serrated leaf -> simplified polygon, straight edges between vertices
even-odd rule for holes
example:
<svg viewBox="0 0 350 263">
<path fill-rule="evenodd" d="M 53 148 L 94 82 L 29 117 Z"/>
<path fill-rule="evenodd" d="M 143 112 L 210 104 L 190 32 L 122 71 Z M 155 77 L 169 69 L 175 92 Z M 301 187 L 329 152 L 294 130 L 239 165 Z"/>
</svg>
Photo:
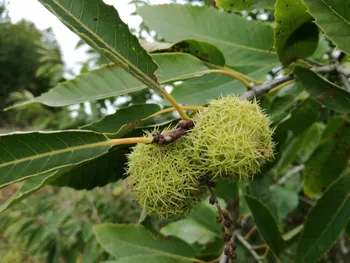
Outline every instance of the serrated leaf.
<svg viewBox="0 0 350 263">
<path fill-rule="evenodd" d="M 233 94 L 238 95 L 243 93 L 247 90 L 242 83 L 232 78 L 231 76 L 215 74 L 210 74 L 202 77 L 186 81 L 181 84 L 175 86 L 175 87 L 171 94 L 174 98 L 182 103 L 192 105 L 202 105 L 208 103 L 209 100 L 214 99 L 219 97 Z M 254 67 L 249 69 L 249 76 L 254 78 L 258 80 L 264 80 L 268 71 L 274 66 L 268 65 L 258 69 Z"/>
<path fill-rule="evenodd" d="M 105 116 L 104 118 L 96 122 L 82 127 L 82 129 L 86 130 L 90 130 L 103 133 L 109 133 L 113 134 L 118 137 L 122 137 L 127 133 L 141 125 L 144 119 L 161 109 L 158 104 L 139 104 L 135 105 L 132 105 L 128 107 L 120 108 L 113 114 Z"/>
<path fill-rule="evenodd" d="M 309 214 L 304 225 L 304 230 L 299 240 L 296 255 L 298 262 L 305 263 L 317 262 L 330 248 L 337 239 L 349 220 L 350 216 L 350 173 L 347 172 L 330 186 L 327 192 L 320 198 L 315 206 Z"/>
<path fill-rule="evenodd" d="M 332 40 L 338 47 L 350 55 L 350 44 L 349 46 L 350 38 L 350 6 L 347 0 L 304 0 L 305 5 L 307 6 L 310 13 L 316 20 L 316 24 L 321 28 L 328 38 Z"/>
<path fill-rule="evenodd" d="M 216 0 L 216 3 L 219 8 L 224 8 L 222 9 L 229 10 L 240 11 L 247 10 L 247 11 L 255 9 L 273 9 L 274 7 L 275 0 Z"/>
<path fill-rule="evenodd" d="M 121 225 L 106 224 L 102 225 L 98 225 L 94 227 L 94 232 L 101 246 L 110 254 L 118 260 L 126 260 L 130 255 L 147 256 L 151 257 L 156 256 L 174 259 L 179 261 L 192 262 L 195 251 L 187 244 L 179 240 L 165 240 L 162 238 L 155 239 L 153 235 L 141 225 Z"/>
<path fill-rule="evenodd" d="M 16 133 L 0 136 L 0 187 L 3 187 L 11 183 L 29 178 L 29 177 L 58 169 L 67 166 L 81 163 L 88 160 L 95 158 L 107 152 L 113 145 L 112 141 L 109 141 L 105 135 L 93 132 L 81 131 L 66 131 L 62 132 L 44 132 L 22 133 Z"/>
<path fill-rule="evenodd" d="M 30 101 L 9 107 L 8 109 L 19 107 L 32 103 L 41 103 L 53 107 L 60 107 L 90 101 L 128 94 L 148 88 L 144 84 L 130 75 L 123 69 L 115 65 L 110 65 L 78 76 L 77 78 L 60 83 L 54 88 Z M 180 53 L 172 53 L 168 54 L 155 54 L 152 56 L 159 65 L 157 72 L 161 84 L 170 83 L 179 80 L 190 78 L 208 73 L 208 68 L 198 59 L 188 54 Z"/>
<path fill-rule="evenodd" d="M 349 159 L 350 141 L 350 133 L 349 124 L 344 118 L 333 118 L 328 124 L 323 134 L 321 143 L 319 145 L 305 164 L 304 177 L 304 189 L 305 193 L 311 196 L 318 196 L 328 188 L 331 183 L 339 177 L 343 170 L 347 167 Z"/>
<path fill-rule="evenodd" d="M 319 34 L 317 26 L 313 22 L 313 17 L 306 12 L 306 7 L 301 0 L 277 0 L 275 7 L 275 17 L 276 21 L 275 36 L 275 46 L 280 60 L 285 66 L 299 58 L 304 58 L 313 54 L 317 47 Z"/>
<path fill-rule="evenodd" d="M 66 0 L 40 0 L 41 3 L 51 12 L 55 15 L 68 27 L 80 37 L 93 47 L 108 57 L 112 61 L 123 67 L 127 71 L 143 83 L 153 88 L 158 89 L 157 79 L 154 74 L 157 68 L 156 64 L 149 55 L 140 45 L 136 37 L 130 33 L 128 26 L 121 20 L 116 9 L 112 6 L 106 5 L 103 1 L 87 0 L 82 1 Z"/>
<path fill-rule="evenodd" d="M 275 53 L 271 50 L 273 47 L 273 31 L 271 27 L 255 21 L 249 21 L 237 15 L 225 13 L 206 6 L 200 6 L 180 5 L 170 4 L 172 5 L 144 6 L 136 8 L 138 13 L 144 20 L 144 22 L 167 40 L 173 42 L 178 42 L 187 39 L 194 39 L 210 43 L 216 46 L 224 55 L 227 65 L 231 67 L 250 65 L 264 65 L 278 61 Z"/>
<path fill-rule="evenodd" d="M 320 103 L 336 111 L 350 113 L 350 93 L 347 91 L 330 82 L 316 73 L 308 69 L 298 66 L 295 68 L 295 72 L 299 80 L 302 85 L 310 94 L 310 95 Z"/>
<path fill-rule="evenodd" d="M 35 177 L 29 179 L 25 181 L 18 191 L 11 196 L 6 202 L 1 205 L 0 206 L 0 213 L 4 212 L 5 211 L 9 208 L 21 201 L 53 181 L 57 173 L 57 169 L 56 171 L 48 172 Z"/>
<path fill-rule="evenodd" d="M 254 197 L 246 195 L 244 197 L 252 213 L 253 218 L 257 228 L 261 236 L 274 254 L 277 256 L 284 250 L 284 241 L 278 229 L 277 224 L 269 208 L 260 201 Z"/>
</svg>

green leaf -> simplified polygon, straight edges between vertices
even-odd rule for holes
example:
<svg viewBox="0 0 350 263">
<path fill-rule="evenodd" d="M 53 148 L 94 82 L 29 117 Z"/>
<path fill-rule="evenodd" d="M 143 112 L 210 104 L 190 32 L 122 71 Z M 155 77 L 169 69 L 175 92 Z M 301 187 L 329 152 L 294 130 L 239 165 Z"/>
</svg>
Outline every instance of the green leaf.
<svg viewBox="0 0 350 263">
<path fill-rule="evenodd" d="M 350 113 L 350 93 L 334 84 L 330 82 L 316 73 L 308 69 L 298 66 L 295 68 L 295 72 L 300 82 L 303 86 L 310 94 L 310 95 L 320 103 L 336 111 Z"/>
<path fill-rule="evenodd" d="M 282 176 L 290 170 L 290 165 L 296 161 L 301 161 L 302 164 L 307 160 L 316 148 L 320 142 L 322 137 L 323 127 L 320 123 L 315 123 L 306 131 L 302 134 L 298 136 L 293 137 L 289 143 L 284 147 L 280 150 L 280 156 L 276 165 L 272 168 L 278 176 Z"/>
<path fill-rule="evenodd" d="M 35 177 L 29 179 L 25 181 L 18 191 L 9 198 L 6 202 L 1 205 L 0 206 L 0 213 L 1 213 L 5 211 L 9 208 L 18 203 L 29 196 L 53 181 L 56 176 L 57 172 L 57 169 L 56 171 L 50 172 L 45 173 Z"/>
<path fill-rule="evenodd" d="M 184 40 L 169 46 L 163 49 L 161 45 L 160 48 L 153 51 L 162 52 L 178 52 L 187 53 L 192 55 L 205 62 L 216 65 L 221 66 L 225 66 L 225 59 L 221 51 L 215 46 L 207 42 L 204 42 L 190 39 L 188 40 Z"/>
<path fill-rule="evenodd" d="M 187 218 L 191 218 L 210 231 L 214 233 L 220 234 L 221 233 L 221 229 L 220 225 L 216 223 L 216 218 L 218 215 L 218 213 L 215 207 L 209 204 L 209 197 L 207 197 L 207 198 L 198 204 L 195 205 L 191 210 Z M 223 209 L 227 206 L 223 199 L 218 198 L 219 203 Z"/>
<path fill-rule="evenodd" d="M 344 118 L 333 118 L 328 124 L 323 134 L 322 141 L 305 164 L 304 177 L 304 189 L 305 193 L 311 196 L 317 196 L 326 190 L 331 183 L 339 177 L 342 172 L 348 165 L 350 145 L 350 133 L 349 124 Z"/>
<path fill-rule="evenodd" d="M 77 189 L 91 189 L 96 187 L 100 187 L 112 182 L 115 182 L 122 178 L 125 178 L 125 171 L 124 171 L 126 160 L 127 162 L 126 155 L 129 151 L 129 148 L 119 148 L 115 147 L 109 151 L 109 152 L 91 160 L 72 166 L 66 168 L 62 171 L 62 175 L 53 182 L 51 184 L 59 186 L 66 186 Z M 152 126 L 147 126 L 129 132 L 129 129 L 133 126 L 128 127 L 128 124 L 122 126 L 121 131 L 109 137 L 117 138 L 128 131 L 128 138 L 129 137 L 139 137 L 143 136 L 145 130 L 151 131 L 155 128 Z M 170 123 L 166 123 L 159 126 L 160 129 L 167 127 Z"/>
<path fill-rule="evenodd" d="M 218 179 L 220 180 L 216 180 L 216 187 L 213 189 L 216 196 L 221 198 L 225 200 L 226 202 L 235 198 L 238 194 L 238 187 L 237 182 L 224 180 L 222 179 Z"/>
<path fill-rule="evenodd" d="M 350 55 L 350 44 L 349 46 L 350 38 L 350 6 L 347 0 L 308 0 L 304 0 L 305 5 L 307 6 L 310 13 L 316 20 L 316 24 L 321 28 L 328 38 L 332 40 L 338 47 Z"/>
<path fill-rule="evenodd" d="M 289 231 L 285 234 L 283 235 L 283 239 L 287 242 L 292 240 L 303 230 L 304 226 L 303 224 L 302 224 L 298 226 Z"/>
<path fill-rule="evenodd" d="M 112 6 L 106 5 L 103 1 L 87 0 L 82 1 L 66 0 L 40 0 L 41 3 L 75 33 L 89 44 L 108 57 L 112 61 L 123 67 L 127 71 L 146 85 L 158 89 L 157 79 L 154 74 L 157 68 L 157 66 L 150 56 L 140 45 L 136 37 L 130 33 L 128 26 L 121 20 L 116 9 Z"/>
<path fill-rule="evenodd" d="M 318 34 L 319 36 L 318 27 L 313 22 L 313 18 L 310 14 L 306 12 L 306 7 L 301 0 L 277 0 L 275 7 L 275 17 L 276 21 L 275 36 L 275 46 L 281 62 L 285 65 L 287 65 L 299 58 L 304 58 L 310 56 L 316 50 L 318 42 Z"/>
<path fill-rule="evenodd" d="M 125 178 L 125 170 L 124 170 L 127 159 L 126 157 L 127 149 L 119 148 L 121 149 L 112 149 L 109 153 L 105 154 L 87 162 L 77 165 L 68 168 L 66 171 L 62 172 L 63 174 L 54 180 L 51 184 L 58 186 L 67 186 L 78 190 L 83 189 L 89 190 L 97 187 L 101 187 L 109 183 L 118 181 L 120 179 Z"/>
<path fill-rule="evenodd" d="M 144 6 L 136 8 L 138 13 L 144 20 L 144 22 L 167 40 L 173 42 L 178 42 L 187 39 L 194 39 L 210 43 L 216 46 L 224 55 L 227 65 L 231 67 L 249 65 L 265 65 L 277 61 L 276 54 L 272 51 L 274 39 L 273 36 L 273 30 L 271 27 L 255 21 L 249 21 L 242 17 L 234 14 L 228 14 L 206 6 L 200 6 L 180 5 L 170 4 L 172 5 Z"/>
<path fill-rule="evenodd" d="M 217 232 L 213 232 L 195 220 L 191 218 L 187 218 L 170 223 L 161 229 L 160 233 L 161 233 L 165 236 L 173 236 L 183 240 L 189 244 L 193 244 L 197 243 L 203 245 L 208 243 L 218 236 Z"/>
<path fill-rule="evenodd" d="M 273 9 L 274 7 L 275 0 L 216 0 L 216 3 L 217 7 L 222 8 L 226 10 L 230 10 L 239 11 L 247 10 L 247 11 L 255 9 Z"/>
<path fill-rule="evenodd" d="M 55 107 L 60 107 L 74 104 L 117 96 L 139 91 L 148 88 L 146 86 L 126 72 L 125 70 L 115 65 L 110 65 L 78 76 L 77 78 L 59 84 L 54 88 L 38 97 L 30 101 L 7 108 L 10 109 L 33 103 L 42 103 L 48 106 Z M 198 59 L 190 55 L 182 53 L 172 53 L 168 54 L 155 54 L 152 56 L 159 66 L 156 73 L 159 77 L 159 81 L 163 84 L 202 75 L 208 73 L 208 68 Z"/>
<path fill-rule="evenodd" d="M 272 198 L 274 199 L 277 207 L 278 217 L 280 221 L 282 221 L 286 219 L 289 214 L 297 208 L 299 201 L 298 196 L 298 192 L 276 185 L 272 185 L 270 189 Z"/>
<path fill-rule="evenodd" d="M 161 255 L 130 255 L 132 256 L 122 258 L 122 259 L 117 260 L 113 261 L 107 261 L 102 263 L 133 263 L 137 262 L 148 263 L 181 263 L 188 262 L 188 260 L 181 260 L 174 258 L 169 257 Z"/>
<path fill-rule="evenodd" d="M 156 239 L 152 234 L 141 225 L 121 225 L 105 224 L 103 225 L 98 225 L 94 227 L 94 232 L 99 242 L 104 249 L 106 251 L 118 260 L 117 262 L 130 262 L 128 261 L 118 261 L 121 260 L 128 260 L 129 255 L 138 256 L 148 256 L 152 258 L 155 256 L 177 260 L 179 262 L 192 262 L 195 251 L 187 244 L 179 240 L 165 240 L 161 238 Z M 129 261 L 132 262 L 139 262 L 137 261 Z"/>
<path fill-rule="evenodd" d="M 257 228 L 261 236 L 274 254 L 277 256 L 284 250 L 284 241 L 278 229 L 277 224 L 269 208 L 260 201 L 254 197 L 246 195 L 244 197 L 252 213 L 253 218 Z"/>
<path fill-rule="evenodd" d="M 182 84 L 176 85 L 172 93 L 171 93 L 174 98 L 182 103 L 190 105 L 202 105 L 208 103 L 209 100 L 217 98 L 221 96 L 231 95 L 233 94 L 238 95 L 243 93 L 247 90 L 242 83 L 234 79 L 230 76 L 218 74 L 210 74 L 202 77 L 186 81 L 185 80 Z M 274 66 L 270 65 L 257 69 L 255 68 L 250 69 L 250 74 L 248 75 L 258 80 L 262 80 L 266 78 L 266 73 Z"/>
<path fill-rule="evenodd" d="M 92 132 L 80 131 L 65 131 L 63 132 L 44 132 L 22 133 L 17 133 L 0 136 L 0 187 L 3 187 L 11 183 L 29 178 L 29 177 L 58 169 L 67 166 L 80 163 L 97 157 L 108 151 L 114 145 L 105 135 Z"/>
<path fill-rule="evenodd" d="M 278 129 L 283 129 L 288 130 L 293 132 L 293 135 L 299 135 L 306 131 L 311 125 L 317 121 L 320 115 L 321 107 L 317 102 L 312 99 L 307 98 L 296 106 L 290 114 L 290 117 L 285 119 L 286 120 L 279 125 Z"/>
<path fill-rule="evenodd" d="M 266 109 L 266 111 L 270 118 L 273 122 L 273 124 L 277 124 L 284 120 L 290 113 L 290 112 L 297 103 L 306 99 L 309 95 L 304 90 L 298 82 L 291 84 L 286 86 L 277 91 L 276 93 L 269 96 L 265 96 L 262 102 L 262 107 Z"/>
<path fill-rule="evenodd" d="M 330 186 L 327 192 L 320 198 L 315 206 L 309 214 L 304 225 L 304 230 L 299 241 L 296 256 L 298 262 L 305 263 L 317 262 L 330 248 L 337 239 L 348 222 L 350 217 L 350 173 L 347 172 Z"/>
<path fill-rule="evenodd" d="M 197 243 L 202 245 L 206 245 L 211 242 L 216 238 L 221 237 L 221 232 L 220 225 L 216 223 L 216 218 L 218 215 L 216 208 L 209 204 L 209 198 L 205 198 L 203 201 L 193 207 L 187 217 L 183 219 L 170 223 L 161 229 L 161 233 L 166 236 L 172 236 L 176 237 L 185 241 L 189 244 L 193 244 Z M 222 199 L 218 198 L 218 200 L 222 208 L 226 207 L 225 203 Z M 217 188 L 215 186 L 215 191 Z"/>
<path fill-rule="evenodd" d="M 348 238 L 350 239 L 350 220 L 346 227 L 346 231 L 345 232 Z"/>
<path fill-rule="evenodd" d="M 271 190 L 270 190 L 274 182 L 270 177 L 263 175 L 265 174 L 261 174 L 256 176 L 255 176 L 252 182 L 245 188 L 246 192 L 243 194 L 246 194 L 257 199 L 265 205 L 266 205 L 277 223 L 281 220 L 279 220 L 278 209 L 277 204 L 275 199 L 273 198 Z"/>
<path fill-rule="evenodd" d="M 115 134 L 118 138 L 123 136 L 143 123 L 143 119 L 145 119 L 149 116 L 156 112 L 162 110 L 158 104 L 139 104 L 137 105 L 133 105 L 119 109 L 113 114 L 105 116 L 104 118 L 96 122 L 82 127 L 82 129 L 86 130 L 90 130 L 103 133 L 108 133 Z"/>
</svg>

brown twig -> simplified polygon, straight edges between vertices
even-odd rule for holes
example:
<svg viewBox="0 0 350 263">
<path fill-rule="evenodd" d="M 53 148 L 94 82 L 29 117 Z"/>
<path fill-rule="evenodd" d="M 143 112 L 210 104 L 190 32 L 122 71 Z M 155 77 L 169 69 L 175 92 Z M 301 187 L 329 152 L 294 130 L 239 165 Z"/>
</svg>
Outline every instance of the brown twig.
<svg viewBox="0 0 350 263">
<path fill-rule="evenodd" d="M 182 120 L 178 123 L 179 127 L 180 128 L 173 130 L 169 131 L 163 134 L 161 134 L 157 133 L 153 134 L 153 138 L 152 143 L 158 144 L 161 145 L 165 145 L 169 144 L 173 142 L 182 136 L 186 134 L 188 130 L 192 129 L 194 126 L 194 122 L 191 120 Z"/>
<path fill-rule="evenodd" d="M 219 223 L 223 224 L 223 239 L 225 243 L 224 251 L 223 252 L 229 260 L 229 262 L 233 263 L 237 256 L 235 251 L 236 249 L 236 244 L 234 240 L 232 233 L 231 235 L 232 220 L 231 220 L 227 211 L 223 211 L 213 190 L 213 187 L 215 187 L 215 183 L 213 182 L 207 182 L 207 187 L 211 195 L 209 200 L 210 204 L 215 205 L 218 211 L 219 215 L 216 219 L 217 223 Z"/>
</svg>

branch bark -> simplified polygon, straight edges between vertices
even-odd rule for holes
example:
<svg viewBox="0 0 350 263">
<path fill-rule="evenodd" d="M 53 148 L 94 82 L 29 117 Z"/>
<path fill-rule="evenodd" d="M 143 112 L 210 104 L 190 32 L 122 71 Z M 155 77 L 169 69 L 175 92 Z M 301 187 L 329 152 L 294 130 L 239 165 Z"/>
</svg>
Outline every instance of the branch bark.
<svg viewBox="0 0 350 263">
<path fill-rule="evenodd" d="M 264 83 L 260 85 L 254 87 L 248 90 L 241 96 L 240 97 L 241 100 L 251 100 L 260 95 L 267 92 L 273 88 L 288 81 L 293 79 L 295 77 L 292 75 L 286 75 L 281 78 L 272 80 L 271 81 L 267 81 Z"/>
</svg>

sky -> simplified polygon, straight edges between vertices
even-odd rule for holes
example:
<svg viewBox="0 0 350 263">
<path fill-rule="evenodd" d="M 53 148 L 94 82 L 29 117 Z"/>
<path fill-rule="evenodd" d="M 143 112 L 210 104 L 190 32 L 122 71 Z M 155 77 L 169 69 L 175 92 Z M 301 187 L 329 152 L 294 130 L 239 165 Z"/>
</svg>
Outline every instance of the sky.
<svg viewBox="0 0 350 263">
<path fill-rule="evenodd" d="M 51 27 L 54 33 L 63 53 L 63 58 L 67 67 L 77 73 L 79 72 L 79 61 L 84 61 L 87 57 L 84 49 L 75 50 L 75 47 L 79 39 L 79 38 L 64 25 L 52 14 L 36 0 L 9 0 L 8 8 L 11 19 L 14 23 L 22 19 L 25 19 L 33 22 L 37 28 L 42 30 Z M 105 3 L 112 5 L 116 7 L 122 20 L 131 27 L 137 27 L 141 22 L 141 18 L 137 16 L 131 16 L 130 14 L 135 11 L 135 6 L 130 4 L 129 5 L 130 0 L 104 0 Z M 165 0 L 154 0 L 149 2 L 153 4 L 159 4 L 169 2 Z M 101 0 L 94 0 L 99 1 Z"/>
</svg>

